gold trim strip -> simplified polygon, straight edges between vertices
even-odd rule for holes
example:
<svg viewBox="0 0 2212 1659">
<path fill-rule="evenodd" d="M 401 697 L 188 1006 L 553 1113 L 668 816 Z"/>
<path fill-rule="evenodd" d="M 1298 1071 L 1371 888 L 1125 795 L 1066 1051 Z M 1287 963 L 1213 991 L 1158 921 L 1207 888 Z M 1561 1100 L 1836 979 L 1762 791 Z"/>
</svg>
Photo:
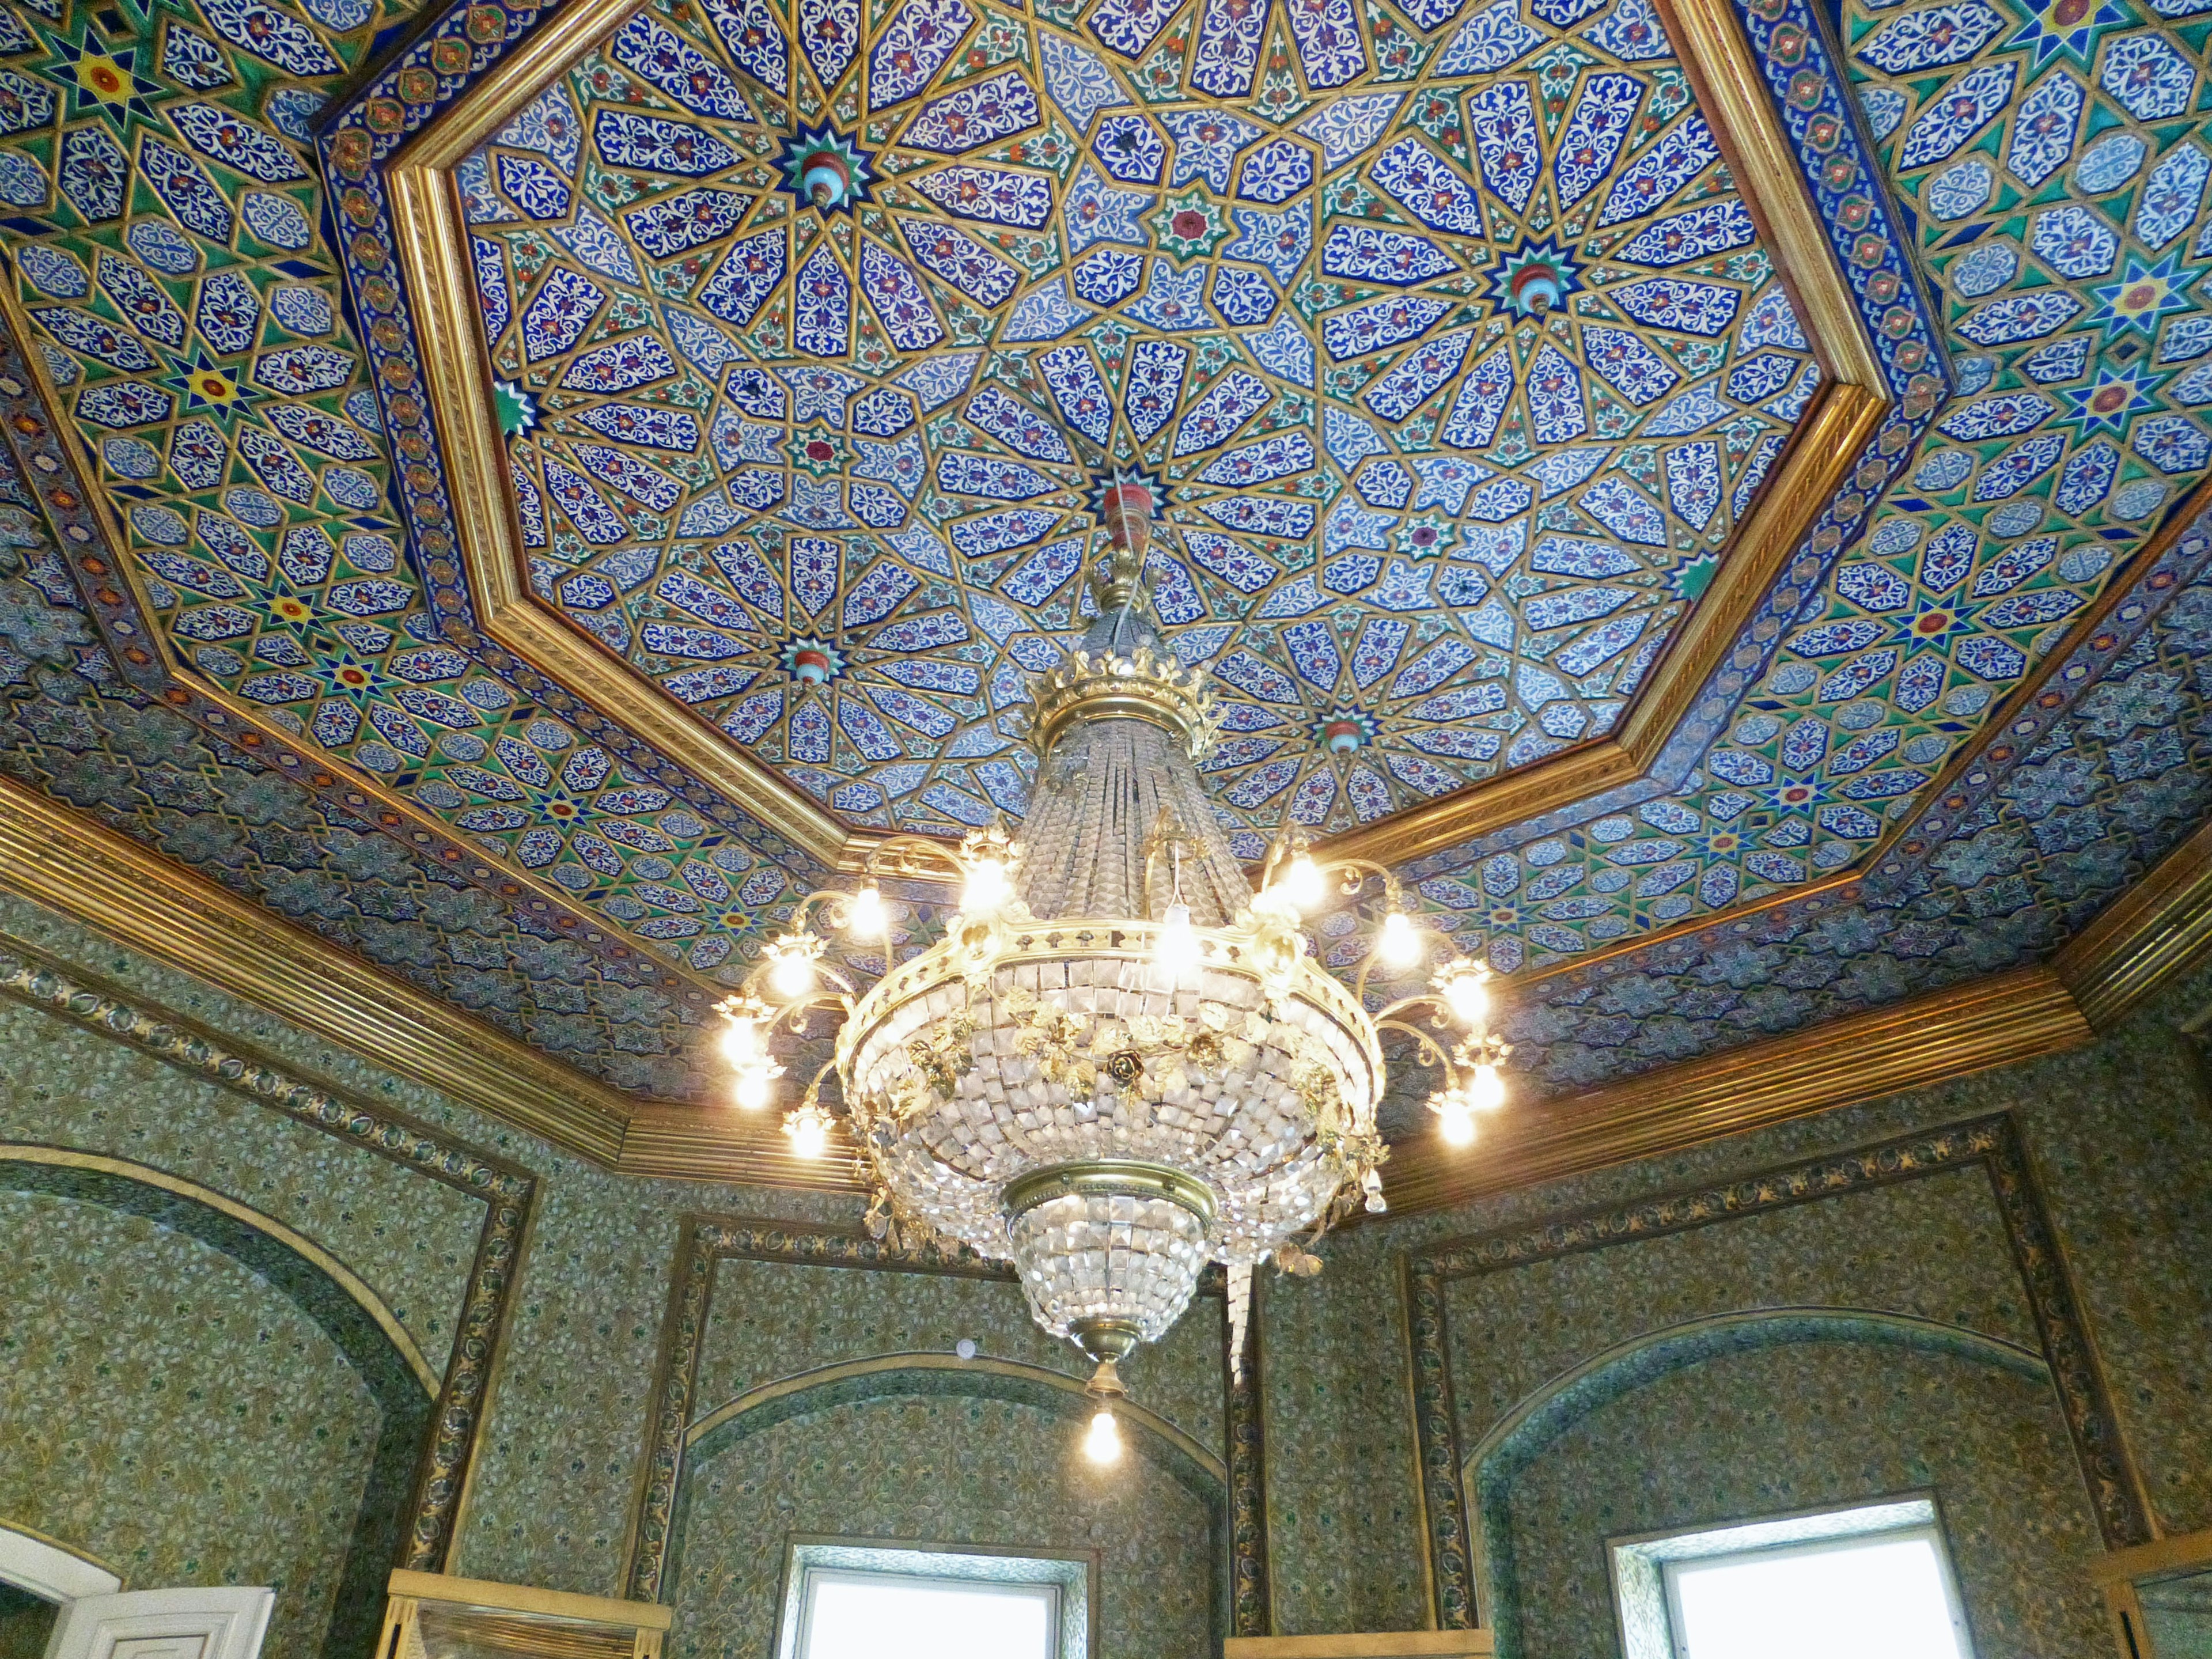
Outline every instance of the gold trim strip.
<svg viewBox="0 0 2212 1659">
<path fill-rule="evenodd" d="M 2041 966 L 2013 971 L 1657 1071 L 1584 1093 L 1508 1110 L 1472 1155 L 1447 1154 L 1431 1134 L 1399 1145 L 1383 1170 L 1392 1211 L 1422 1210 L 1683 1149 L 1733 1134 L 2089 1043 L 2095 1034 L 2057 972 Z"/>
<path fill-rule="evenodd" d="M 92 927 L 110 938 L 328 1039 L 363 1057 L 607 1166 L 614 1164 L 635 1103 L 607 1086 L 387 975 L 319 938 L 9 778 L 0 777 L 0 885 Z"/>
<path fill-rule="evenodd" d="M 1741 194 L 1751 210 L 1813 340 L 1837 380 L 1870 390 L 1886 386 L 1880 361 L 1832 246 L 1827 228 L 1805 184 L 1802 167 L 1778 120 L 1752 47 L 1726 0 L 1657 0 L 1662 20 Z"/>
<path fill-rule="evenodd" d="M 2080 1003 L 2091 1024 L 2101 1031 L 2112 1026 L 2175 975 L 2189 968 L 2212 943 L 2212 823 L 2201 827 L 2136 884 L 2120 895 L 2055 955 L 2051 964 Z"/>
<path fill-rule="evenodd" d="M 107 1174 L 190 1200 L 236 1221 L 296 1254 L 332 1279 L 368 1315 L 401 1355 L 428 1399 L 435 1400 L 442 1381 L 412 1337 L 374 1291 L 341 1261 L 312 1240 L 278 1220 L 210 1188 L 149 1166 L 105 1155 L 43 1145 L 0 1142 L 0 1163 L 30 1164 Z"/>
</svg>

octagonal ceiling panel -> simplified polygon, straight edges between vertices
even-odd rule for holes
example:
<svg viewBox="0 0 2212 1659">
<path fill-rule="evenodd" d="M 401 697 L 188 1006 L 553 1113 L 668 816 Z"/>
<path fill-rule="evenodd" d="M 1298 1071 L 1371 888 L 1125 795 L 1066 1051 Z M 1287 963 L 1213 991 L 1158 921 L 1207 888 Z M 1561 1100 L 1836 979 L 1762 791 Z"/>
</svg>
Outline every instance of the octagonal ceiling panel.
<svg viewBox="0 0 2212 1659">
<path fill-rule="evenodd" d="M 456 170 L 530 589 L 576 626 L 851 824 L 951 832 L 1024 807 L 1032 759 L 1020 741 L 1027 673 L 1056 663 L 1090 614 L 1082 580 L 1091 485 L 1112 468 L 1155 480 L 1170 526 L 1153 557 L 1162 611 L 1186 661 L 1211 663 L 1227 720 L 1207 780 L 1241 854 L 1255 858 L 1284 820 L 1328 832 L 1370 823 L 1607 732 L 1700 595 L 1822 374 L 1656 15 L 1644 3 L 1456 6 L 1429 0 L 1418 41 L 1372 8 L 1364 35 L 1346 0 L 1269 12 L 1210 0 L 1178 16 L 1115 1 L 1036 21 L 972 0 L 913 0 L 870 14 L 806 0 L 793 19 L 756 4 L 641 9 L 559 76 Z M 799 191 L 804 155 L 826 145 L 844 156 L 856 199 L 823 210 Z M 463 827 L 499 835 L 526 819 L 489 800 Z"/>
</svg>

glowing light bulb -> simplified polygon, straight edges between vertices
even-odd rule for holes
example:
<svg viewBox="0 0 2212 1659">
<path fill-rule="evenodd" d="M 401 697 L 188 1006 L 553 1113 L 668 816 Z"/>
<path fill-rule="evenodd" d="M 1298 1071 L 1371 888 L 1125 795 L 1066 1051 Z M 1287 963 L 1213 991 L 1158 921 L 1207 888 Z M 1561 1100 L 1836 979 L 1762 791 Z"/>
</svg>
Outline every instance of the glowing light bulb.
<svg viewBox="0 0 2212 1659">
<path fill-rule="evenodd" d="M 766 1066 L 750 1066 L 738 1073 L 734 1091 L 735 1103 L 739 1109 L 749 1111 L 761 1109 L 769 1103 L 770 1091 L 770 1075 Z"/>
<path fill-rule="evenodd" d="M 962 900 L 962 911 L 969 913 L 990 910 L 1003 903 L 1007 895 L 1006 871 L 1003 862 L 996 859 L 985 859 L 974 865 L 969 871 Z"/>
<path fill-rule="evenodd" d="M 1439 1114 L 1439 1132 L 1444 1141 L 1450 1146 L 1463 1146 L 1472 1143 L 1476 1136 L 1476 1127 L 1474 1118 L 1463 1097 L 1454 1095 L 1449 1097 Z"/>
<path fill-rule="evenodd" d="M 1280 879 L 1280 884 L 1286 896 L 1301 910 L 1310 910 L 1320 902 L 1323 896 L 1323 884 L 1320 871 L 1308 854 L 1301 853 L 1294 858 Z"/>
<path fill-rule="evenodd" d="M 1486 1063 L 1477 1066 L 1468 1092 L 1471 1103 L 1475 1109 L 1486 1111 L 1498 1109 L 1504 1104 L 1506 1095 L 1502 1078 L 1495 1066 Z"/>
<path fill-rule="evenodd" d="M 1462 964 L 1457 971 L 1450 973 L 1442 982 L 1441 990 L 1453 1017 L 1464 1024 L 1474 1025 L 1481 1021 L 1488 1012 L 1489 999 L 1480 970 L 1470 964 Z"/>
<path fill-rule="evenodd" d="M 1386 963 L 1401 967 L 1411 965 L 1418 957 L 1420 951 L 1420 936 L 1409 917 L 1401 911 L 1393 910 L 1386 915 L 1379 940 L 1379 951 Z"/>
<path fill-rule="evenodd" d="M 810 1159 L 821 1157 L 827 1147 L 829 1116 L 818 1105 L 809 1103 L 794 1109 L 787 1119 L 786 1131 L 791 1139 L 795 1155 Z"/>
<path fill-rule="evenodd" d="M 761 1057 L 761 1045 L 758 1030 L 753 1019 L 740 1017 L 731 1019 L 721 1036 L 720 1046 L 724 1057 L 732 1066 L 742 1068 L 749 1066 Z"/>
<path fill-rule="evenodd" d="M 1179 974 L 1195 965 L 1200 957 L 1200 944 L 1191 926 L 1189 908 L 1185 904 L 1178 902 L 1169 905 L 1164 912 L 1161 932 L 1157 935 L 1154 945 L 1154 960 L 1161 968 L 1172 974 Z"/>
<path fill-rule="evenodd" d="M 770 986 L 779 994 L 787 998 L 796 998 L 805 994 L 814 985 L 814 970 L 811 961 L 798 949 L 790 949 L 779 953 L 770 972 Z"/>
<path fill-rule="evenodd" d="M 863 938 L 878 939 L 884 937 L 887 930 L 887 918 L 879 890 L 872 883 L 861 889 L 854 896 L 851 905 L 849 925 L 852 932 Z"/>
<path fill-rule="evenodd" d="M 1119 1461 L 1122 1449 L 1116 1421 L 1110 1410 L 1102 1409 L 1092 1419 L 1085 1443 L 1085 1450 L 1091 1461 L 1099 1465 L 1110 1465 Z"/>
</svg>

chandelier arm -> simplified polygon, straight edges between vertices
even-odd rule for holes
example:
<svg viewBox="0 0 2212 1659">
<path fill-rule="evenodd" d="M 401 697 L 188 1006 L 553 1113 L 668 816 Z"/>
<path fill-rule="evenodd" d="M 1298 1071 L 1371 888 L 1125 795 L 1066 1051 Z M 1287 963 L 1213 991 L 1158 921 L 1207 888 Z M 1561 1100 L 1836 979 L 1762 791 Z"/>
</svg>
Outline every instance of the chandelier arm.
<svg viewBox="0 0 2212 1659">
<path fill-rule="evenodd" d="M 1415 1025 L 1399 1019 L 1377 1018 L 1375 1022 L 1376 1031 L 1396 1030 L 1414 1039 L 1417 1045 L 1417 1054 L 1422 1063 L 1441 1066 L 1444 1070 L 1448 1084 L 1459 1082 L 1458 1069 L 1453 1053 L 1437 1042 L 1435 1039 Z"/>
<path fill-rule="evenodd" d="M 869 850 L 865 863 L 865 873 L 872 878 L 885 874 L 910 878 L 960 880 L 968 872 L 957 852 L 938 838 L 911 832 L 903 832 L 881 841 Z M 915 855 L 937 866 L 934 869 L 922 868 Z"/>
<path fill-rule="evenodd" d="M 1431 989 L 1425 989 L 1390 1003 L 1372 1017 L 1379 1027 L 1386 1022 L 1400 1024 L 1401 1016 L 1413 1009 L 1426 1006 L 1436 1011 L 1431 1023 L 1432 1029 L 1443 1030 L 1453 1019 L 1449 1005 L 1440 994 Z"/>
</svg>

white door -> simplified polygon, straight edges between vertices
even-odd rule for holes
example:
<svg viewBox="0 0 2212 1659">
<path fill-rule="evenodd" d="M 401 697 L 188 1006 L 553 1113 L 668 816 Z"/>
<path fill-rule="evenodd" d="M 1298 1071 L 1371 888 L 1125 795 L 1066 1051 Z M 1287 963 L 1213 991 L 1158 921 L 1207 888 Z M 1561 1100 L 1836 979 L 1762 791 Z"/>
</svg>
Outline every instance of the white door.
<svg viewBox="0 0 2212 1659">
<path fill-rule="evenodd" d="M 223 1587 L 167 1589 L 86 1596 L 64 1607 L 46 1650 L 46 1659 L 257 1659 L 274 1601 L 269 1589 Z"/>
</svg>

